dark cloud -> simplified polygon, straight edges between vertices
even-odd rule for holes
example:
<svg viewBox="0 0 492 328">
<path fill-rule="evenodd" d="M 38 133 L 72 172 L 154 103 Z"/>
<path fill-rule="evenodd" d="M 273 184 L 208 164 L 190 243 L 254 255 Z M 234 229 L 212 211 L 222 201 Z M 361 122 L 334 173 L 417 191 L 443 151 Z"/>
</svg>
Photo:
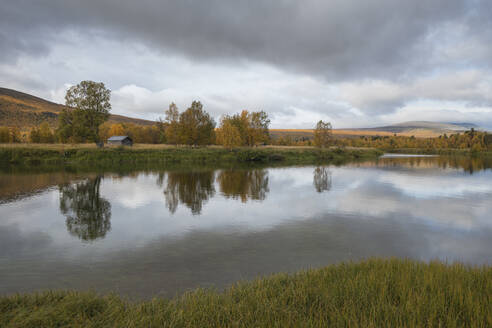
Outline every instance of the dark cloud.
<svg viewBox="0 0 492 328">
<path fill-rule="evenodd" d="M 67 0 L 18 0 L 3 1 L 0 12 L 0 85 L 45 97 L 64 92 L 65 87 L 85 79 L 104 81 L 114 91 L 115 113 L 154 119 L 169 102 L 174 101 L 185 107 L 194 99 L 200 99 L 216 117 L 239 108 L 264 109 L 271 113 L 275 127 L 309 127 L 312 121 L 328 118 L 337 126 L 367 126 L 367 120 L 389 123 L 416 118 L 407 107 L 418 102 L 434 101 L 433 107 L 418 113 L 418 119 L 461 120 L 490 125 L 492 74 L 492 2 L 487 0 L 438 0 L 418 1 L 396 0 L 307 0 L 303 1 L 285 0 L 270 1 L 250 0 L 180 0 L 109 0 L 89 1 Z"/>
<path fill-rule="evenodd" d="M 44 53 L 47 47 L 41 40 L 65 30 L 74 30 L 86 33 L 94 31 L 112 34 L 113 38 L 137 40 L 165 53 L 180 53 L 199 60 L 251 60 L 269 63 L 287 69 L 321 75 L 328 78 L 375 77 L 387 78 L 408 73 L 426 63 L 420 62 L 431 49 L 419 47 L 419 43 L 435 27 L 453 20 L 464 20 L 470 10 L 466 1 L 452 0 L 407 1 L 381 0 L 360 1 L 346 0 L 320 1 L 316 0 L 296 1 L 291 0 L 273 1 L 246 0 L 240 1 L 214 0 L 209 1 L 107 0 L 96 1 L 38 0 L 23 0 L 3 3 L 0 15 L 1 38 L 8 41 L 0 43 L 1 54 L 8 51 L 14 56 L 20 53 L 36 54 Z M 481 19 L 483 15 L 479 10 L 477 14 Z"/>
</svg>

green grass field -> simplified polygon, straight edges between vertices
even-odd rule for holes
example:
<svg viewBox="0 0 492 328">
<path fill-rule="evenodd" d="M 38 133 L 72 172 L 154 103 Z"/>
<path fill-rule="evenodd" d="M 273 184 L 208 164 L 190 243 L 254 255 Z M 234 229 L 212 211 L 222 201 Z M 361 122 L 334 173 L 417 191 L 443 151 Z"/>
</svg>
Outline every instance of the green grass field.
<svg viewBox="0 0 492 328">
<path fill-rule="evenodd" d="M 237 163 L 274 163 L 297 164 L 338 163 L 354 160 L 377 158 L 383 152 L 373 149 L 319 149 L 308 147 L 274 147 L 238 148 L 230 151 L 221 147 L 206 147 L 198 148 L 163 146 L 155 147 L 140 145 L 133 147 L 107 147 L 100 149 L 82 145 L 71 146 L 61 145 L 46 145 L 42 146 L 20 145 L 13 146 L 9 145 L 0 145 L 0 164 L 22 166 L 59 165 L 75 165 L 79 164 L 97 166 L 110 166 L 144 164 L 153 164 L 166 165 L 179 163 L 212 164 Z"/>
<path fill-rule="evenodd" d="M 492 267 L 470 267 L 459 264 L 447 265 L 436 261 L 428 264 L 407 260 L 392 259 L 388 260 L 373 259 L 358 263 L 345 263 L 302 272 L 293 275 L 279 274 L 249 282 L 239 283 L 222 292 L 210 290 L 196 290 L 170 300 L 156 299 L 144 302 L 128 302 L 115 295 L 99 296 L 93 293 L 85 293 L 56 291 L 0 298 L 0 327 L 7 327 L 492 327 Z"/>
</svg>

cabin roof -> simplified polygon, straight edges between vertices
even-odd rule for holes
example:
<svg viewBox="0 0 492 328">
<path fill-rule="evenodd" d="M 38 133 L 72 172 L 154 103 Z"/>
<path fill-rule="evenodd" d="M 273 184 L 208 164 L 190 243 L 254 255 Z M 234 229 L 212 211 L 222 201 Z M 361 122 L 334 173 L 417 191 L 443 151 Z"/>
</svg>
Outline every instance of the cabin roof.
<svg viewBox="0 0 492 328">
<path fill-rule="evenodd" d="M 122 141 L 128 138 L 129 139 L 131 140 L 131 138 L 127 136 L 113 136 L 109 138 L 108 141 Z"/>
</svg>

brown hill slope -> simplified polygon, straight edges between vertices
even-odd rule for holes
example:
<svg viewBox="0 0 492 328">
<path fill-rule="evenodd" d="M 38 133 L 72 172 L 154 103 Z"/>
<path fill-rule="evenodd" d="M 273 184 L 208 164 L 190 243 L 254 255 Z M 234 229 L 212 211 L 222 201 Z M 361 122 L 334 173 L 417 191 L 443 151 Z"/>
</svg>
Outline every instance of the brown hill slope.
<svg viewBox="0 0 492 328">
<path fill-rule="evenodd" d="M 15 126 L 23 129 L 39 125 L 43 122 L 48 122 L 53 127 L 57 126 L 58 115 L 66 106 L 58 104 L 25 93 L 10 89 L 4 88 L 0 88 L 0 126 Z M 130 123 L 142 125 L 151 125 L 155 122 L 118 115 L 111 115 L 109 121 L 115 123 Z"/>
<path fill-rule="evenodd" d="M 470 123 L 448 123 L 421 121 L 413 121 L 375 128 L 333 129 L 333 136 L 338 137 L 378 136 L 391 136 L 395 135 L 408 137 L 413 136 L 422 138 L 437 137 L 444 134 L 462 133 L 472 128 L 478 129 L 477 125 Z M 313 130 L 309 129 L 271 129 L 270 132 L 273 137 L 289 136 L 294 139 L 307 138 L 311 138 L 313 135 Z"/>
</svg>

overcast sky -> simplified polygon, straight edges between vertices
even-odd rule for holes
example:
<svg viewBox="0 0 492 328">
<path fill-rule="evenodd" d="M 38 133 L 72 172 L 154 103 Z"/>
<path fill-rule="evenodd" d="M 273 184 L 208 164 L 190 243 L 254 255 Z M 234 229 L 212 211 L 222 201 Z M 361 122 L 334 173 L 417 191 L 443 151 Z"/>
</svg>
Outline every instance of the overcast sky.
<svg viewBox="0 0 492 328">
<path fill-rule="evenodd" d="M 311 128 L 318 119 L 331 121 L 335 128 L 373 126 L 412 120 L 426 120 L 452 122 L 471 122 L 492 129 L 492 0 L 429 0 L 421 1 L 399 0 L 174 0 L 0 0 L 0 86 L 19 90 L 63 104 L 66 88 L 83 80 L 103 81 L 112 91 L 113 113 L 154 120 L 163 114 L 170 102 L 175 102 L 182 111 L 196 98 L 217 120 L 223 113 L 234 113 L 243 109 L 268 111 L 274 128 Z"/>
</svg>

